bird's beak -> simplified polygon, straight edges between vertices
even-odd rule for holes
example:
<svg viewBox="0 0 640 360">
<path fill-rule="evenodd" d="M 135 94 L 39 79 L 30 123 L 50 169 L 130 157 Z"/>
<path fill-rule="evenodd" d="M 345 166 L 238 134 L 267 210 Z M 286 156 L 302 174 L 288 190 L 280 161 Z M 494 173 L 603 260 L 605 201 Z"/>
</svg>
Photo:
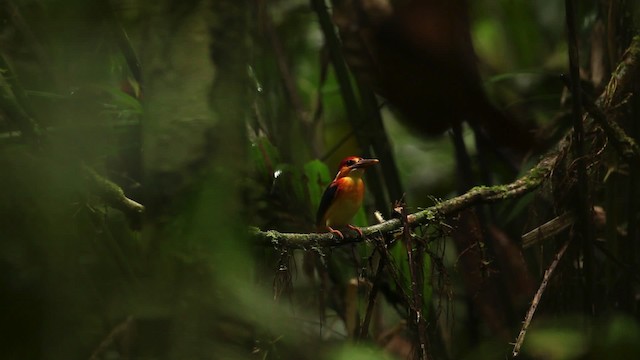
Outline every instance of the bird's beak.
<svg viewBox="0 0 640 360">
<path fill-rule="evenodd" d="M 359 161 L 351 166 L 351 168 L 366 168 L 379 163 L 379 160 L 377 159 L 360 159 Z"/>
</svg>

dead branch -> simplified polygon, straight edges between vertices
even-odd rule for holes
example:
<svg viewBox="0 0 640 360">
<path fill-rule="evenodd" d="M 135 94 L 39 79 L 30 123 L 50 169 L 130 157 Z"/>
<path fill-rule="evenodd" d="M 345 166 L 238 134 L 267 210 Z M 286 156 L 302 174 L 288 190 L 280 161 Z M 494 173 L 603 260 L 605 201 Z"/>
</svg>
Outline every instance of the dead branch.
<svg viewBox="0 0 640 360">
<path fill-rule="evenodd" d="M 527 313 L 520 332 L 514 345 L 514 348 L 512 353 L 513 357 L 517 357 L 532 319 L 539 304 L 542 296 L 555 269 L 562 258 L 568 247 L 570 240 L 568 240 L 555 256 L 553 261 L 547 270 L 545 271 L 543 279 L 539 288 L 534 297 L 531 305 Z"/>
<path fill-rule="evenodd" d="M 560 233 L 575 223 L 576 217 L 573 212 L 567 212 L 539 226 L 523 235 L 521 239 L 523 249 L 526 249 Z"/>
<path fill-rule="evenodd" d="M 383 279 L 382 278 L 384 274 L 385 267 L 384 266 L 384 262 L 381 255 L 378 262 L 378 267 L 376 273 L 372 286 L 368 296 L 368 302 L 366 310 L 364 319 L 359 329 L 356 339 L 359 340 L 364 339 L 368 337 L 369 329 L 369 325 L 371 321 L 373 314 L 374 308 L 379 290 L 380 285 Z M 376 212 L 375 215 L 379 223 L 383 223 L 384 219 L 380 212 Z M 383 247 L 384 245 L 384 241 L 382 241 Z"/>
</svg>

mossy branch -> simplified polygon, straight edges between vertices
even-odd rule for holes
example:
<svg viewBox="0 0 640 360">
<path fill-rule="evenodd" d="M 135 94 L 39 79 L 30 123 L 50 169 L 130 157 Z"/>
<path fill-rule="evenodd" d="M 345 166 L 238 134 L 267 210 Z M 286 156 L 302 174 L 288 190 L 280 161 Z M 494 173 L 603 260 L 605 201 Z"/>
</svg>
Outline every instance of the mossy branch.
<svg viewBox="0 0 640 360">
<path fill-rule="evenodd" d="M 566 137 L 553 150 L 545 156 L 524 176 L 509 184 L 489 187 L 482 186 L 473 188 L 466 193 L 409 215 L 408 220 L 412 228 L 437 222 L 440 217 L 455 214 L 467 208 L 484 203 L 489 203 L 518 198 L 538 188 L 550 175 L 554 168 L 559 157 L 568 150 L 570 143 Z M 249 230 L 257 244 L 292 249 L 310 249 L 320 247 L 332 247 L 364 241 L 366 237 L 378 234 L 390 234 L 400 230 L 403 225 L 399 219 L 392 219 L 383 223 L 367 227 L 361 229 L 365 238 L 346 235 L 345 240 L 329 233 L 282 233 L 274 230 L 264 231 L 254 227 Z M 613 74 L 605 90 L 595 102 L 602 109 L 602 113 L 606 114 L 623 101 L 634 85 L 640 71 L 640 36 L 636 36 Z M 638 153 L 636 144 L 624 132 L 621 128 L 616 127 L 616 131 L 607 131 L 607 135 L 611 138 L 614 143 L 622 144 L 623 152 L 629 154 L 627 158 L 636 158 Z M 603 118 L 596 122 L 590 121 L 585 125 L 588 131 L 596 124 L 602 124 Z M 612 123 L 610 119 L 606 119 L 608 123 Z"/>
<path fill-rule="evenodd" d="M 481 203 L 491 203 L 520 197 L 538 188 L 550 174 L 559 156 L 559 152 L 555 152 L 546 156 L 524 176 L 509 184 L 489 187 L 482 186 L 473 188 L 464 194 L 442 202 L 407 216 L 409 225 L 413 228 L 435 222 L 441 217 L 458 213 L 462 210 Z M 259 244 L 279 247 L 307 249 L 317 247 L 333 247 L 343 245 L 347 243 L 361 242 L 365 238 L 353 237 L 346 235 L 344 241 L 331 233 L 313 233 L 309 234 L 295 233 L 282 233 L 274 230 L 262 231 L 256 228 L 251 228 L 251 234 Z M 399 231 L 403 225 L 399 219 L 392 219 L 382 223 L 360 229 L 365 237 L 377 234 L 384 234 Z"/>
<path fill-rule="evenodd" d="M 613 73 L 609 82 L 600 96 L 595 103 L 586 103 L 585 105 L 589 113 L 598 124 L 605 132 L 616 148 L 625 159 L 636 163 L 640 162 L 640 148 L 632 137 L 628 136 L 620 126 L 612 120 L 612 113 L 622 104 L 626 101 L 630 92 L 637 88 L 638 79 L 640 79 L 640 41 L 640 36 L 635 36 L 625 53 L 622 60 L 618 65 Z"/>
<path fill-rule="evenodd" d="M 141 216 L 145 209 L 143 205 L 125 196 L 124 191 L 116 184 L 99 174 L 93 169 L 84 165 L 82 170 L 83 170 L 85 177 L 90 189 L 108 205 L 121 211 L 131 218 L 134 219 Z"/>
</svg>

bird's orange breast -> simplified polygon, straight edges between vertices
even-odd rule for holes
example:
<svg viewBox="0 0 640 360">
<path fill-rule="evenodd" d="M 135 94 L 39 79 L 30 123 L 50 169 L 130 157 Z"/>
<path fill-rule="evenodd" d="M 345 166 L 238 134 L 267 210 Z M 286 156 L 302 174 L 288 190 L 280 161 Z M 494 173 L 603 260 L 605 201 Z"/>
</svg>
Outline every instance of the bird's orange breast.
<svg viewBox="0 0 640 360">
<path fill-rule="evenodd" d="M 348 225 L 361 207 L 364 195 L 364 185 L 361 178 L 355 178 L 347 176 L 336 180 L 338 184 L 338 193 L 335 200 L 327 211 L 324 217 L 326 226 L 337 227 Z"/>
</svg>

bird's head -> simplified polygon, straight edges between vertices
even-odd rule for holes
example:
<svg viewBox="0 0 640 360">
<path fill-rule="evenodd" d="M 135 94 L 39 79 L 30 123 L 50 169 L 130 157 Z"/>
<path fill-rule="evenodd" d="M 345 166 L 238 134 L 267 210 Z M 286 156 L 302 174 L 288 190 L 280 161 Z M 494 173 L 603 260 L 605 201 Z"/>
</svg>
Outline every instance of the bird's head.
<svg viewBox="0 0 640 360">
<path fill-rule="evenodd" d="M 339 178 L 347 176 L 356 177 L 360 177 L 363 175 L 366 168 L 379 163 L 379 160 L 375 159 L 367 159 L 355 156 L 349 156 L 341 161 L 339 166 L 339 170 L 336 178 Z"/>
</svg>

